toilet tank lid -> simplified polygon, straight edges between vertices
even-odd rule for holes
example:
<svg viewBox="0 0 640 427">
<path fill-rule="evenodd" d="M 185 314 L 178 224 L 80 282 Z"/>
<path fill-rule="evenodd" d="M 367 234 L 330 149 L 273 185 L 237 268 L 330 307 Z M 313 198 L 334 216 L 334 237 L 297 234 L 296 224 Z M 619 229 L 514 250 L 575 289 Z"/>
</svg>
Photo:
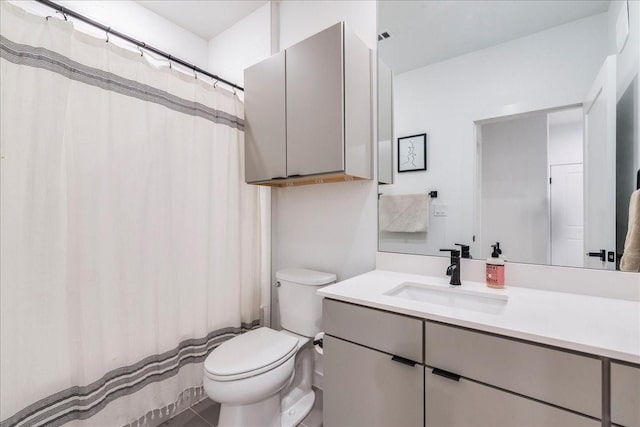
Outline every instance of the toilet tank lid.
<svg viewBox="0 0 640 427">
<path fill-rule="evenodd" d="M 336 281 L 336 275 L 332 273 L 321 272 L 317 271 L 299 268 L 286 268 L 288 269 L 283 269 L 276 272 L 276 279 L 305 285 L 316 286 L 325 285 Z"/>
</svg>

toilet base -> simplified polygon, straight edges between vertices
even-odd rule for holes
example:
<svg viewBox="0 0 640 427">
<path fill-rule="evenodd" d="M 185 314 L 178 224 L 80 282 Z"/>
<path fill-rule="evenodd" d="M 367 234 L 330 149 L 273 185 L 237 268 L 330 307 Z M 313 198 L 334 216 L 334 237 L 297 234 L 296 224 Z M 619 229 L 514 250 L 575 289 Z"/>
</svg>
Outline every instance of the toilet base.
<svg viewBox="0 0 640 427">
<path fill-rule="evenodd" d="M 294 404 L 284 412 L 281 415 L 281 427 L 293 427 L 299 424 L 309 413 L 313 407 L 315 400 L 315 392 L 311 389 Z"/>
<path fill-rule="evenodd" d="M 222 404 L 218 423 L 218 427 L 281 427 L 280 397 L 277 393 L 270 398 L 251 404 L 242 404 L 238 405 Z"/>
</svg>

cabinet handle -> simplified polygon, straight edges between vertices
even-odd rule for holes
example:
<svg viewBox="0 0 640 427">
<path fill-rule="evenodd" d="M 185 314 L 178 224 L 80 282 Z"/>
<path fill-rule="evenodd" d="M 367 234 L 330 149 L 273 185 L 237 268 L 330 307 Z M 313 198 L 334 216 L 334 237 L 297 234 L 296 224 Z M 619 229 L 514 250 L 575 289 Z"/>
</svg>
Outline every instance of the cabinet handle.
<svg viewBox="0 0 640 427">
<path fill-rule="evenodd" d="M 431 373 L 451 380 L 458 381 L 461 379 L 460 375 L 450 372 L 436 368 L 434 368 Z"/>
<path fill-rule="evenodd" d="M 271 180 L 281 180 L 286 179 L 286 177 L 272 177 Z"/>
<path fill-rule="evenodd" d="M 398 362 L 409 366 L 415 366 L 416 362 L 409 359 L 395 355 L 392 357 L 392 361 Z"/>
<path fill-rule="evenodd" d="M 295 178 L 303 176 L 300 174 L 291 174 L 293 175 L 288 175 L 288 178 Z"/>
</svg>

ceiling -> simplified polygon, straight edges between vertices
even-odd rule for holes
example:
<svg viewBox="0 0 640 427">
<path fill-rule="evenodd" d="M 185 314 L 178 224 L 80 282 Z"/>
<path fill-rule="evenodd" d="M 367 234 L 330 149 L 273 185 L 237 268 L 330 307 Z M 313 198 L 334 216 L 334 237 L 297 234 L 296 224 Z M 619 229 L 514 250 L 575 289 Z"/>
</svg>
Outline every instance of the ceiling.
<svg viewBox="0 0 640 427">
<path fill-rule="evenodd" d="M 379 42 L 380 57 L 397 73 L 401 73 L 515 39 L 576 20 L 608 11 L 610 0 L 566 0 L 562 1 L 534 0 L 505 1 L 501 0 L 427 1 L 387 1 L 379 1 L 378 12 L 378 34 L 387 31 L 391 37 Z"/>
<path fill-rule="evenodd" d="M 209 40 L 225 30 L 266 3 L 266 0 L 136 0 L 139 4 L 206 40 Z"/>
</svg>

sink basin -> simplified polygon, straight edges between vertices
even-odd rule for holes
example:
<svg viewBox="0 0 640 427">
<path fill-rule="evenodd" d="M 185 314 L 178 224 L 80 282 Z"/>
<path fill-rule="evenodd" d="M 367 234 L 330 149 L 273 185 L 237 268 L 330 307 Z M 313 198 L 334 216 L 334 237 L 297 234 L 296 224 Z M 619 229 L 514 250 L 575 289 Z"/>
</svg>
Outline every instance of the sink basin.
<svg viewBox="0 0 640 427">
<path fill-rule="evenodd" d="M 508 295 L 497 291 L 492 291 L 484 292 L 480 290 L 464 289 L 464 284 L 460 287 L 451 287 L 443 285 L 434 285 L 409 282 L 405 282 L 385 293 L 383 295 L 414 301 L 450 307 L 493 314 L 499 314 L 504 308 L 508 300 Z"/>
</svg>

